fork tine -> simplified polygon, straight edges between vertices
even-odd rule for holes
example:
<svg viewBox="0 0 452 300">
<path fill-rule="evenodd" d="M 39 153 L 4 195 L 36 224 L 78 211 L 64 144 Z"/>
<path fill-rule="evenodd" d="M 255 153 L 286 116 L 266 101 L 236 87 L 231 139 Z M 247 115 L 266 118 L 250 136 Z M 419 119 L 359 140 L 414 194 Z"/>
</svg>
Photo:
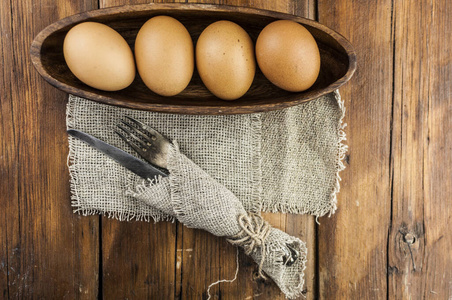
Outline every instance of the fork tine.
<svg viewBox="0 0 452 300">
<path fill-rule="evenodd" d="M 125 136 L 122 132 L 117 129 L 114 129 L 114 132 L 123 140 L 128 144 L 130 143 L 130 139 Z M 119 124 L 117 127 L 119 128 Z"/>
<path fill-rule="evenodd" d="M 153 137 L 151 134 L 151 138 L 147 133 L 146 135 L 146 131 L 135 127 L 135 126 L 123 120 L 121 120 L 121 123 L 125 125 L 129 130 L 129 132 L 132 132 L 136 135 L 140 135 L 140 136 L 147 146 L 152 146 L 152 141 L 156 139 L 154 135 Z"/>
<path fill-rule="evenodd" d="M 133 123 L 141 127 L 144 127 L 145 125 L 145 124 L 129 116 L 123 116 L 127 119 Z"/>
<path fill-rule="evenodd" d="M 147 126 L 143 123 L 142 122 L 135 119 L 129 116 L 125 116 L 125 118 L 132 122 L 134 124 L 138 127 L 145 129 Z"/>
<path fill-rule="evenodd" d="M 123 133 L 116 129 L 114 129 L 114 132 L 127 144 L 129 144 L 130 143 L 128 138 L 126 136 L 125 137 Z"/>
<path fill-rule="evenodd" d="M 125 135 L 117 130 L 114 131 L 128 144 L 136 151 L 140 154 L 144 153 L 142 152 L 147 152 L 147 146 L 137 137 L 134 134 L 124 127 L 120 125 L 116 126 L 121 129 L 126 135 Z"/>
<path fill-rule="evenodd" d="M 162 135 L 162 134 L 158 132 L 154 129 L 140 121 L 132 118 L 128 116 L 124 116 L 139 128 L 138 129 L 142 130 L 147 136 L 153 140 L 157 139 L 157 137 L 161 137 L 165 139 L 167 138 Z"/>
</svg>

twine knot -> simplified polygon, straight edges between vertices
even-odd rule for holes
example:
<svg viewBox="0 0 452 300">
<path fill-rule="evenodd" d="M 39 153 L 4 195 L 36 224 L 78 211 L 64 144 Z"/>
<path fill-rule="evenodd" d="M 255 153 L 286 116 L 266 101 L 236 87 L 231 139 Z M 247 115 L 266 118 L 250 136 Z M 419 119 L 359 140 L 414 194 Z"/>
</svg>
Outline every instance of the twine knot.
<svg viewBox="0 0 452 300">
<path fill-rule="evenodd" d="M 251 213 L 249 214 L 243 214 L 238 217 L 238 221 L 239 225 L 242 229 L 239 233 L 226 240 L 234 245 L 241 246 L 244 250 L 246 255 L 249 255 L 254 252 L 257 248 L 261 248 L 261 257 L 259 265 L 258 273 L 260 278 L 266 279 L 262 271 L 262 269 L 266 254 L 265 244 L 268 236 L 272 228 L 270 224 L 266 221 L 258 214 Z"/>
</svg>

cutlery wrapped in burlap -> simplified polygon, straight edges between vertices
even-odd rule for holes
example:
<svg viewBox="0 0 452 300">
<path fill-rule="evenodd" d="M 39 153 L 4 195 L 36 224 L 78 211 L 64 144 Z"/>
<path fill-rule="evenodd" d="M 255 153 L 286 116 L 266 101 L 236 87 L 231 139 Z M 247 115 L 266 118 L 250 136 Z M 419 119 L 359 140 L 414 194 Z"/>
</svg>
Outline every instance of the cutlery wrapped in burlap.
<svg viewBox="0 0 452 300">
<path fill-rule="evenodd" d="M 170 175 L 164 178 L 160 177 L 153 180 L 148 180 L 136 187 L 135 191 L 130 192 L 133 197 L 175 218 L 188 227 L 205 230 L 217 236 L 224 237 L 232 244 L 243 248 L 246 254 L 251 256 L 259 266 L 259 275 L 265 278 L 265 274 L 272 278 L 287 298 L 295 298 L 301 295 L 303 288 L 307 249 L 303 241 L 269 225 L 260 215 L 246 211 L 241 201 L 230 191 L 215 180 L 198 166 L 179 151 L 176 141 L 170 147 L 167 160 L 167 165 Z"/>
</svg>

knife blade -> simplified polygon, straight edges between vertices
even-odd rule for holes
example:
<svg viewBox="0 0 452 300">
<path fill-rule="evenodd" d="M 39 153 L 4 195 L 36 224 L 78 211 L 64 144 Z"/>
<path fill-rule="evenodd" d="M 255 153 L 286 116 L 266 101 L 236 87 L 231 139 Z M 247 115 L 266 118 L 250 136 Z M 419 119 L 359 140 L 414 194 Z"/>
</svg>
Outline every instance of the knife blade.
<svg viewBox="0 0 452 300">
<path fill-rule="evenodd" d="M 169 175 L 168 174 L 149 164 L 124 151 L 105 142 L 100 140 L 95 137 L 81 131 L 73 129 L 66 130 L 69 135 L 70 135 L 86 143 L 98 150 L 107 155 L 114 160 L 124 167 L 141 177 L 147 179 L 153 179 L 157 176 L 165 177 Z"/>
</svg>

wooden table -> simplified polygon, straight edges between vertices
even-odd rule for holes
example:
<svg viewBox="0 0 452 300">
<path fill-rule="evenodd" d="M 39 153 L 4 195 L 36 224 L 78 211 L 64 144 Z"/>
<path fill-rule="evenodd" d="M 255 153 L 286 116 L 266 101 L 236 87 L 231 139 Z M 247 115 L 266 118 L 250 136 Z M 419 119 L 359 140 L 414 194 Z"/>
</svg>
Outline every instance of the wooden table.
<svg viewBox="0 0 452 300">
<path fill-rule="evenodd" d="M 338 212 L 333 216 L 320 218 L 318 226 L 312 216 L 281 215 L 265 215 L 273 224 L 305 240 L 309 249 L 309 260 L 306 272 L 306 298 L 337 299 L 452 299 L 452 232 L 448 229 L 452 222 L 452 2 L 448 0 L 427 1 L 389 0 L 374 1 L 332 0 L 224 1 L 220 4 L 243 5 L 291 13 L 313 18 L 343 34 L 357 49 L 358 69 L 353 78 L 341 91 L 347 108 L 346 116 L 349 151 L 346 159 L 347 169 L 343 172 Z M 120 222 L 106 217 L 73 215 L 70 201 L 68 169 L 66 163 L 68 148 L 65 126 L 65 109 L 67 95 L 45 83 L 31 65 L 28 49 L 35 35 L 46 26 L 59 19 L 82 11 L 125 4 L 150 2 L 135 0 L 77 0 L 67 1 L 3 0 L 0 5 L 1 24 L 0 123 L 0 241 L 0 298 L 89 299 L 205 299 L 207 286 L 215 280 L 234 277 L 236 250 L 220 238 L 173 223 Z M 239 278 L 233 283 L 223 283 L 211 289 L 214 299 L 285 299 L 273 283 L 252 279 L 257 266 L 241 252 Z"/>
</svg>

